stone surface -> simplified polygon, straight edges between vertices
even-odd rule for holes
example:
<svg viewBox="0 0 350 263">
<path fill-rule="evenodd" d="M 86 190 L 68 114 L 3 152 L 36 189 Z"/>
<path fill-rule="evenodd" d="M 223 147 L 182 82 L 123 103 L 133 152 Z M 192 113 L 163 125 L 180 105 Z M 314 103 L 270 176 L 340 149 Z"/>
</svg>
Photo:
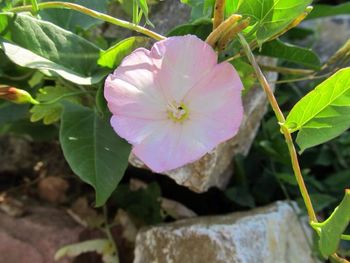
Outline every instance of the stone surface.
<svg viewBox="0 0 350 263">
<path fill-rule="evenodd" d="M 5 136 L 0 136 L 0 173 L 14 173 L 20 170 L 31 169 L 34 162 L 34 158 L 32 154 L 33 149 L 29 141 L 23 138 L 19 137 L 15 137 L 9 135 Z"/>
<path fill-rule="evenodd" d="M 233 156 L 240 154 L 246 155 L 248 152 L 259 127 L 260 122 L 266 111 L 267 100 L 263 91 L 258 85 L 249 91 L 243 98 L 244 112 L 244 118 L 238 134 L 230 140 L 221 144 L 210 153 L 206 154 L 203 158 L 195 162 L 165 173 L 179 184 L 187 187 L 196 192 L 203 192 L 214 186 L 221 188 L 225 188 L 233 172 L 232 165 Z M 130 163 L 137 167 L 144 167 L 143 163 L 132 154 L 129 159 Z M 264 58 L 259 59 L 264 64 L 270 65 L 276 63 L 276 59 Z M 266 76 L 271 83 L 277 79 L 277 73 L 267 73 Z"/>
<path fill-rule="evenodd" d="M 314 29 L 316 33 L 315 38 L 312 42 L 314 43 L 312 49 L 316 51 L 320 57 L 322 62 L 324 62 L 340 48 L 346 41 L 350 39 L 350 15 L 343 15 L 341 16 L 329 17 L 317 19 L 306 21 L 301 24 L 302 27 Z"/>
<path fill-rule="evenodd" d="M 190 9 L 188 5 L 183 4 L 178 0 L 164 0 L 156 4 L 151 6 L 150 11 L 150 19 L 155 27 L 150 29 L 160 34 L 166 35 L 169 30 L 173 28 L 182 24 L 187 23 L 190 17 Z M 136 33 L 114 25 L 107 25 L 107 28 L 103 32 L 104 36 L 111 38 L 122 38 L 131 36 Z M 119 5 L 111 5 L 109 9 L 109 13 L 113 16 L 130 22 L 131 18 L 119 8 Z M 149 24 L 144 26 L 150 28 Z"/>
<path fill-rule="evenodd" d="M 165 0 L 160 2 L 156 5 L 152 7 L 150 18 L 155 27 L 155 32 L 165 35 L 172 29 L 180 25 L 188 22 L 190 17 L 190 13 L 191 9 L 187 5 L 183 4 L 179 1 L 169 0 Z"/>
<path fill-rule="evenodd" d="M 305 263 L 317 262 L 312 258 L 310 245 L 306 239 L 305 233 L 292 207 L 286 202 L 278 202 L 273 205 L 253 210 L 249 212 L 234 213 L 226 216 L 205 217 L 179 221 L 174 223 L 161 225 L 143 230 L 138 234 L 136 242 L 134 263 L 201 263 L 205 262 L 216 263 Z"/>
<path fill-rule="evenodd" d="M 14 218 L 0 212 L 0 263 L 67 263 L 73 260 L 65 259 L 59 261 L 54 261 L 54 253 L 61 247 L 68 244 L 74 243 L 79 241 L 79 236 L 83 229 L 82 227 L 77 225 L 65 212 L 53 208 L 35 207 L 30 209 L 26 216 L 19 218 Z"/>
</svg>

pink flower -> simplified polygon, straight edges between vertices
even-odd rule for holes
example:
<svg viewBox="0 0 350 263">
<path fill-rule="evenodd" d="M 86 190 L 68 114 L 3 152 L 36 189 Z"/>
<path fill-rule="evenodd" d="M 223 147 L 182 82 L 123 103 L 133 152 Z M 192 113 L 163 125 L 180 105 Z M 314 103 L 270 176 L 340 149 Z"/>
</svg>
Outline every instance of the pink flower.
<svg viewBox="0 0 350 263">
<path fill-rule="evenodd" d="M 106 79 L 104 92 L 109 108 L 112 113 L 111 124 L 118 135 L 133 145 L 133 153 L 140 159 L 152 170 L 159 173 L 177 168 L 198 159 L 215 148 L 218 144 L 231 138 L 237 133 L 243 116 L 243 110 L 241 96 L 242 84 L 237 73 L 231 64 L 224 62 L 217 65 L 217 55 L 211 46 L 194 36 L 189 35 L 178 37 L 171 37 L 159 42 L 155 43 L 151 50 L 140 48 L 125 58 L 119 67 Z"/>
</svg>

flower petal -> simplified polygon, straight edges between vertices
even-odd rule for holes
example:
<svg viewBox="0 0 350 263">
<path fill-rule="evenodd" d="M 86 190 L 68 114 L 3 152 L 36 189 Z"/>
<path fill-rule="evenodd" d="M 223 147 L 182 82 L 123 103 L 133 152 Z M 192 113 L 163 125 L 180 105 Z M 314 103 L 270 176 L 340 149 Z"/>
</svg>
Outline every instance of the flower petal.
<svg viewBox="0 0 350 263">
<path fill-rule="evenodd" d="M 212 148 L 216 145 L 231 138 L 237 133 L 243 117 L 243 107 L 241 97 L 241 93 L 243 86 L 235 69 L 230 64 L 225 62 L 218 65 L 192 89 L 186 95 L 184 100 L 189 108 L 190 121 L 192 125 L 193 134 L 197 134 L 197 139 L 205 143 L 208 148 Z"/>
<path fill-rule="evenodd" d="M 133 153 L 147 165 L 152 171 L 160 173 L 174 169 L 196 160 L 203 156 L 207 151 L 203 144 L 193 139 L 192 135 L 187 133 L 189 129 L 184 125 L 177 123 L 167 122 L 167 124 L 158 129 L 157 132 L 149 136 L 140 144 L 134 145 Z"/>
<path fill-rule="evenodd" d="M 195 36 L 187 35 L 188 36 L 175 37 L 171 37 L 156 43 L 151 50 L 152 57 L 156 59 L 160 59 L 159 70 L 156 75 L 156 80 L 160 87 L 167 91 L 168 96 L 173 101 L 180 102 L 185 94 L 204 76 L 217 64 L 217 56 L 212 47 Z"/>
<path fill-rule="evenodd" d="M 161 91 L 154 82 L 154 74 L 157 69 L 155 66 L 148 50 L 140 48 L 135 51 L 124 59 L 120 66 L 110 75 L 106 78 L 104 93 L 105 97 L 108 102 L 108 107 L 113 114 L 117 114 L 125 116 L 153 119 L 162 119 L 166 118 L 166 105 L 167 103 Z"/>
<path fill-rule="evenodd" d="M 157 134 L 158 130 L 167 125 L 168 120 L 152 120 L 136 118 L 125 117 L 121 115 L 113 115 L 111 119 L 111 124 L 116 133 L 121 137 L 125 139 L 132 144 L 139 144 L 143 142 L 143 140 L 152 134 Z"/>
</svg>

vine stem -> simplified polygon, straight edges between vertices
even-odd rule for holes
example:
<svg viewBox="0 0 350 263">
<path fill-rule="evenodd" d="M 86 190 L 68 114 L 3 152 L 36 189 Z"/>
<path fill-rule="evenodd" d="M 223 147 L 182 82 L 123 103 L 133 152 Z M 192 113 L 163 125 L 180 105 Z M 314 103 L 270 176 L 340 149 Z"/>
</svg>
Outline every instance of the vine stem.
<svg viewBox="0 0 350 263">
<path fill-rule="evenodd" d="M 247 57 L 254 69 L 260 83 L 266 95 L 279 123 L 281 126 L 281 131 L 284 135 L 291 159 L 293 170 L 301 193 L 309 216 L 310 222 L 318 222 L 311 200 L 302 175 L 300 167 L 296 150 L 293 141 L 291 134 L 287 128 L 283 126 L 285 118 L 279 106 L 270 86 L 260 68 L 251 50 L 249 45 L 246 40 L 240 32 L 238 35 L 244 51 Z M 350 263 L 350 262 L 334 253 L 330 257 L 337 262 L 342 263 Z"/>
<path fill-rule="evenodd" d="M 165 39 L 165 37 L 155 32 L 143 27 L 136 24 L 112 17 L 112 16 L 98 12 L 77 4 L 66 2 L 46 2 L 40 3 L 38 5 L 39 10 L 42 9 L 71 9 L 95 18 L 124 28 L 138 32 L 159 41 Z M 28 12 L 32 11 L 32 5 L 27 5 L 13 8 L 8 11 L 12 12 Z"/>
<path fill-rule="evenodd" d="M 110 225 L 108 223 L 108 210 L 106 205 L 103 206 L 103 211 L 105 222 L 105 232 L 112 246 L 112 247 L 116 254 L 116 258 L 118 259 L 118 262 L 115 263 L 119 263 L 119 262 L 118 249 L 115 241 L 111 232 Z"/>
<path fill-rule="evenodd" d="M 245 53 L 247 57 L 254 69 L 260 83 L 266 95 L 279 123 L 281 126 L 281 131 L 284 135 L 291 159 L 293 170 L 301 193 L 306 206 L 310 221 L 314 222 L 318 222 L 308 191 L 304 182 L 300 167 L 299 165 L 297 153 L 289 130 L 282 125 L 285 123 L 285 118 L 279 106 L 271 88 L 256 60 L 249 45 L 245 39 L 242 34 L 239 33 L 238 35 L 243 48 Z"/>
</svg>

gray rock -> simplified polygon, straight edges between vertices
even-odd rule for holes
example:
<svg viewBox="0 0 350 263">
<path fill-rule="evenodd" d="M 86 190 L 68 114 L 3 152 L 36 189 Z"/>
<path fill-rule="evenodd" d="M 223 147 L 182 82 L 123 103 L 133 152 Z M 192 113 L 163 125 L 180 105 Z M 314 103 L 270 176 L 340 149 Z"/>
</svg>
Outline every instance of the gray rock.
<svg viewBox="0 0 350 263">
<path fill-rule="evenodd" d="M 190 17 L 190 9 L 188 5 L 183 4 L 178 0 L 164 0 L 155 5 L 151 5 L 150 15 L 150 19 L 156 28 L 152 28 L 148 25 L 143 25 L 146 27 L 151 29 L 151 30 L 163 35 L 166 35 L 169 31 L 171 29 L 182 24 L 187 23 Z M 114 25 L 107 25 L 107 29 L 104 30 L 104 36 L 111 38 L 121 38 L 128 37 L 136 33 Z M 111 5 L 109 12 L 113 16 L 117 18 L 122 19 L 126 21 L 130 21 L 132 19 L 120 9 L 119 5 Z"/>
<path fill-rule="evenodd" d="M 161 225 L 143 230 L 138 234 L 136 242 L 134 263 L 201 263 L 205 262 L 216 263 L 305 263 L 317 262 L 312 256 L 311 245 L 307 239 L 304 231 L 292 207 L 286 202 L 277 202 L 276 204 L 246 212 L 235 213 L 223 216 L 205 217 L 179 221 L 174 223 Z"/>
<path fill-rule="evenodd" d="M 341 16 L 329 17 L 312 20 L 303 22 L 301 25 L 303 27 L 312 29 L 316 31 L 315 38 L 313 41 L 314 45 L 313 45 L 312 49 L 316 51 L 320 57 L 322 62 L 324 62 L 338 50 L 346 41 L 350 39 L 350 15 L 343 15 Z"/>
<path fill-rule="evenodd" d="M 14 218 L 0 212 L 0 263 L 59 263 L 67 263 L 73 260 L 65 259 L 59 261 L 54 261 L 54 255 L 57 250 L 63 246 L 69 244 L 74 243 L 79 241 L 79 235 L 84 229 L 78 225 L 63 211 L 51 208 L 37 207 L 32 207 L 28 215 L 20 218 Z"/>
<path fill-rule="evenodd" d="M 25 139 L 20 137 L 16 137 L 8 135 L 9 136 L 0 136 L 0 173 L 7 173 L 5 172 L 13 173 L 23 169 L 29 169 L 33 168 L 34 158 L 32 153 L 33 149 L 29 141 Z"/>
<path fill-rule="evenodd" d="M 190 9 L 188 5 L 183 4 L 179 1 L 169 0 L 159 2 L 153 9 L 152 7 L 150 18 L 156 29 L 154 29 L 157 33 L 165 35 L 167 33 L 173 28 L 180 25 L 188 22 L 190 17 Z"/>
<path fill-rule="evenodd" d="M 248 152 L 259 127 L 260 122 L 266 111 L 267 100 L 265 95 L 260 86 L 255 86 L 243 97 L 244 113 L 244 118 L 238 134 L 230 140 L 221 144 L 210 153 L 207 154 L 199 160 L 195 162 L 165 173 L 179 184 L 187 187 L 196 192 L 203 192 L 214 186 L 224 189 L 233 173 L 232 164 L 232 160 L 235 155 L 239 154 L 246 155 Z M 129 160 L 132 165 L 142 168 L 145 165 L 131 153 Z M 275 59 L 267 58 L 260 58 L 261 63 L 269 65 L 277 63 Z M 277 73 L 267 73 L 266 76 L 271 83 L 277 80 Z"/>
</svg>

